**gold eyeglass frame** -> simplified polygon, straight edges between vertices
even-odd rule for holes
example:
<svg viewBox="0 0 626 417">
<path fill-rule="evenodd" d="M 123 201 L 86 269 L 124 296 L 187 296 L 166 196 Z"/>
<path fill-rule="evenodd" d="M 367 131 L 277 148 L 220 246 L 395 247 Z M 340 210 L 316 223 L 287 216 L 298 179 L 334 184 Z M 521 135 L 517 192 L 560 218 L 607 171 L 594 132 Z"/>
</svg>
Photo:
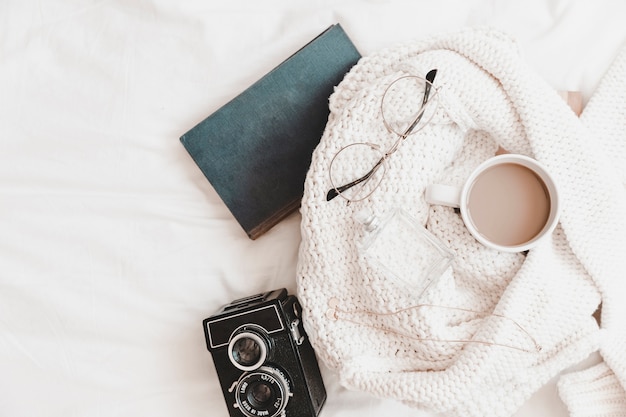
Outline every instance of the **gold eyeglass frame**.
<svg viewBox="0 0 626 417">
<path fill-rule="evenodd" d="M 385 127 L 389 131 L 399 136 L 394 142 L 386 151 L 382 152 L 379 146 L 368 142 L 356 142 L 343 147 L 332 157 L 329 167 L 329 175 L 332 188 L 328 190 L 326 197 L 327 202 L 332 200 L 339 195 L 346 200 L 348 204 L 366 199 L 377 189 L 380 182 L 369 192 L 358 198 L 348 198 L 343 193 L 347 190 L 359 184 L 369 181 L 381 167 L 385 169 L 386 160 L 395 152 L 406 138 L 413 133 L 425 114 L 426 104 L 432 101 L 438 94 L 439 90 L 433 84 L 437 73 L 437 69 L 431 69 L 424 78 L 414 75 L 407 75 L 397 78 L 387 86 L 383 94 L 380 105 L 380 109 Z M 424 95 L 420 109 L 406 129 L 400 133 L 394 129 L 385 117 L 384 107 L 385 99 L 392 86 L 403 79 L 415 78 L 423 81 L 425 85 L 424 90 Z M 377 152 L 381 152 L 381 156 L 371 169 L 364 175 L 348 183 L 339 185 L 334 183 L 332 176 L 332 168 L 338 156 L 345 150 L 356 145 L 364 145 L 368 146 Z M 424 127 L 430 120 L 429 118 L 420 129 Z"/>
</svg>

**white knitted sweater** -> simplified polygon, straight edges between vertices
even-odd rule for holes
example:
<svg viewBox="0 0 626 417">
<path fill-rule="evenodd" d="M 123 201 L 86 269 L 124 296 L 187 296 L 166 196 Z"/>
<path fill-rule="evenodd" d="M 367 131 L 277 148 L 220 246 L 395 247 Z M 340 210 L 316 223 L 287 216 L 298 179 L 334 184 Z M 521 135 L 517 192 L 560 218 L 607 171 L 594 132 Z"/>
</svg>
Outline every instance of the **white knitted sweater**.
<svg viewBox="0 0 626 417">
<path fill-rule="evenodd" d="M 626 415 L 626 204 L 626 52 L 620 56 L 579 120 L 552 88 L 526 66 L 511 38 L 487 29 L 469 29 L 458 33 L 404 45 L 365 57 L 350 71 L 330 98 L 330 117 L 320 144 L 314 153 L 302 203 L 302 238 L 298 266 L 298 294 L 304 308 L 306 329 L 320 359 L 337 372 L 346 387 L 402 401 L 420 408 L 456 416 L 510 416 L 530 395 L 555 375 L 599 349 L 604 362 L 585 372 L 563 376 L 558 387 L 573 416 Z M 458 214 L 451 208 L 427 205 L 422 194 L 430 183 L 460 185 L 474 167 L 494 154 L 499 145 L 511 152 L 533 156 L 547 166 L 559 185 L 563 200 L 561 222 L 552 236 L 527 254 L 500 253 L 482 246 L 469 234 Z M 426 127 L 405 141 L 389 160 L 388 170 L 378 189 L 366 200 L 348 205 L 339 197 L 327 203 L 325 195 L 331 186 L 328 170 L 331 159 L 342 146 L 361 140 L 389 145 L 394 138 L 385 131 L 380 115 L 380 93 L 389 82 L 405 73 L 423 75 L 433 67 L 439 70 L 434 84 L 440 88 L 440 110 Z M 419 303 L 456 308 L 417 307 L 416 295 L 371 267 L 356 249 L 364 231 L 354 219 L 355 212 L 365 208 L 382 215 L 398 207 L 405 209 L 449 247 L 455 256 L 452 265 Z M 603 305 L 601 330 L 592 316 L 601 301 Z"/>
</svg>

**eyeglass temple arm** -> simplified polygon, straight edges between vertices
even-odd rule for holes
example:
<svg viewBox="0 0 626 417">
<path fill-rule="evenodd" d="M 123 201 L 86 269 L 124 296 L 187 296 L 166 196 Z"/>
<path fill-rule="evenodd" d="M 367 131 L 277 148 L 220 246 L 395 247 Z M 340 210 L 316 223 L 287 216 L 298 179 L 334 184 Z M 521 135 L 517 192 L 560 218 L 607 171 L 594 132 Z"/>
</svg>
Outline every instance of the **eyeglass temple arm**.
<svg viewBox="0 0 626 417">
<path fill-rule="evenodd" d="M 425 78 L 428 82 L 425 86 L 424 96 L 422 102 L 421 109 L 415 119 L 409 127 L 405 131 L 402 136 L 402 139 L 405 139 L 413 130 L 419 122 L 423 116 L 425 108 L 427 102 L 429 97 L 432 84 L 433 83 L 437 73 L 437 69 L 431 69 L 427 74 Z"/>
<path fill-rule="evenodd" d="M 386 155 L 379 159 L 379 160 L 370 171 L 363 176 L 349 183 L 342 186 L 330 189 L 327 194 L 326 198 L 328 202 L 333 199 L 343 192 L 362 182 L 368 180 L 378 169 L 380 167 L 386 156 Z M 437 74 L 437 69 L 431 69 L 425 77 L 428 82 L 425 87 L 424 95 L 422 105 L 422 111 L 420 111 L 413 123 L 406 129 L 402 136 L 402 139 L 406 138 L 416 126 L 422 118 L 424 107 L 429 98 L 431 86 Z"/>
<path fill-rule="evenodd" d="M 349 183 L 339 187 L 330 189 L 327 194 L 327 202 L 333 199 L 341 193 L 351 188 L 356 185 L 369 179 L 379 168 L 382 164 L 386 156 L 382 156 L 370 171 L 363 176 Z"/>
</svg>

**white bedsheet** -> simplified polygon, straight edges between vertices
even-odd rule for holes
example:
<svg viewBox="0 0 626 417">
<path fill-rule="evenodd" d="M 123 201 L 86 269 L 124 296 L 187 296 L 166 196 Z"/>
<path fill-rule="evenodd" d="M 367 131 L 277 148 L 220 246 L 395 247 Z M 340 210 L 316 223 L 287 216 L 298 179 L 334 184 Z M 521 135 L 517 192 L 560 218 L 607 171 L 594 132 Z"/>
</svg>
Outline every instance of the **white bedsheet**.
<svg viewBox="0 0 626 417">
<path fill-rule="evenodd" d="M 332 23 L 340 23 L 363 55 L 392 44 L 473 25 L 493 25 L 516 37 L 529 64 L 557 90 L 581 90 L 586 102 L 626 37 L 626 3 L 615 1 L 530 0 L 521 2 L 494 0 L 349 0 L 345 1 L 233 0 L 58 0 L 54 1 L 4 0 L 0 5 L 0 416 L 152 416 L 228 416 L 210 354 L 206 349 L 201 321 L 232 299 L 279 287 L 295 292 L 295 268 L 300 235 L 297 212 L 256 241 L 250 241 L 179 142 L 180 136 Z M 372 416 L 422 416 L 427 414 L 396 402 L 342 389 L 335 375 L 321 364 L 328 395 L 321 417 Z M 515 416 L 568 416 L 552 382 L 533 397 Z"/>
</svg>

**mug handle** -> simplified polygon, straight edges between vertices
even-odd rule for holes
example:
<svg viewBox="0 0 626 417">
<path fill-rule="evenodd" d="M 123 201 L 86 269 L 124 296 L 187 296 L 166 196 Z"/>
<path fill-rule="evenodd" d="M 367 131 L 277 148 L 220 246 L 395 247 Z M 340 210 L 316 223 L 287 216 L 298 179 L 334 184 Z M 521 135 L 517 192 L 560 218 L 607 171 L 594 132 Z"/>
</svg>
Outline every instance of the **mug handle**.
<svg viewBox="0 0 626 417">
<path fill-rule="evenodd" d="M 458 208 L 460 207 L 461 188 L 447 185 L 438 184 L 428 185 L 425 191 L 425 198 L 428 203 L 431 204 L 448 206 Z"/>
</svg>

